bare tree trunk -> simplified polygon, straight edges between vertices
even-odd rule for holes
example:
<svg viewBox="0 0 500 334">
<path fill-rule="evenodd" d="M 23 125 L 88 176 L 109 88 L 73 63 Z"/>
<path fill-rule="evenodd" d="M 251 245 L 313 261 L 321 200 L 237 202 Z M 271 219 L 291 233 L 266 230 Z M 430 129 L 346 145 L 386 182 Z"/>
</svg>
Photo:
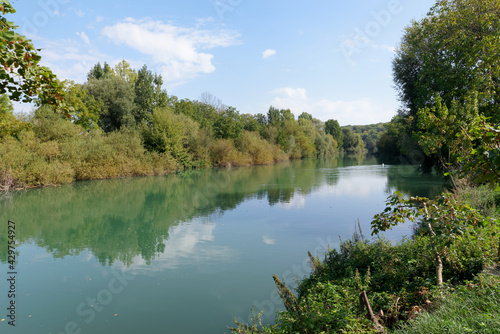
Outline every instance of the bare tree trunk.
<svg viewBox="0 0 500 334">
<path fill-rule="evenodd" d="M 424 202 L 424 209 L 426 214 L 427 222 L 427 226 L 431 235 L 431 240 L 430 240 L 434 254 L 435 258 L 435 260 L 434 264 L 436 268 L 436 283 L 440 288 L 443 284 L 443 275 L 442 277 L 443 269 L 443 264 L 442 259 L 438 250 L 434 242 L 433 238 L 436 238 L 436 234 L 434 231 L 430 222 L 430 218 L 426 204 Z"/>
<path fill-rule="evenodd" d="M 439 287 L 441 287 L 443 284 L 443 278 L 442 274 L 443 272 L 443 263 L 441 258 L 440 256 L 436 251 L 436 264 L 435 262 L 436 270 L 436 282 Z"/>
</svg>

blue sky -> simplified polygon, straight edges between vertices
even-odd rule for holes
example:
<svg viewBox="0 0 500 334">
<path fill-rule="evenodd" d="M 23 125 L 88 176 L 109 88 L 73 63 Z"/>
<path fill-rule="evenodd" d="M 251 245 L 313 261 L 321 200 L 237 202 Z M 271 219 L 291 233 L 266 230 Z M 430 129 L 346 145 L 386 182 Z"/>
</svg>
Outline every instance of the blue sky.
<svg viewBox="0 0 500 334">
<path fill-rule="evenodd" d="M 82 84 L 91 67 L 98 62 L 107 62 L 112 66 L 124 59 L 138 69 L 145 63 L 152 71 L 162 74 L 168 93 L 182 98 L 199 99 L 202 93 L 208 92 L 220 99 L 224 104 L 235 107 L 243 113 L 266 113 L 269 107 L 290 108 L 296 116 L 305 111 L 322 120 L 335 119 L 342 125 L 358 125 L 389 121 L 395 114 L 399 104 L 392 82 L 391 60 L 405 28 L 412 19 L 421 19 L 436 1 L 428 0 L 355 0 L 347 1 L 321 0 L 298 1 L 266 0 L 186 0 L 180 1 L 164 0 L 120 1 L 34 0 L 30 1 L 10 0 L 18 12 L 10 17 L 41 51 L 43 64 L 50 67 L 61 79 L 70 79 Z"/>
</svg>

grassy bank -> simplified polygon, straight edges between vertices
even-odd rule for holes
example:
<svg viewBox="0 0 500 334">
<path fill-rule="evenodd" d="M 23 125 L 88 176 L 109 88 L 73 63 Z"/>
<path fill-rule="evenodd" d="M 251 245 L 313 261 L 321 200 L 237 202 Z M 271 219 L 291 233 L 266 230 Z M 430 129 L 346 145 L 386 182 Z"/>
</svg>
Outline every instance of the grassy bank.
<svg viewBox="0 0 500 334">
<path fill-rule="evenodd" d="M 404 240 L 395 245 L 380 237 L 369 242 L 359 230 L 351 239 L 342 242 L 340 248 L 329 251 L 322 260 L 310 256 L 313 270 L 310 276 L 299 282 L 297 291 L 291 292 L 278 277 L 274 277 L 286 309 L 276 315 L 276 325 L 260 327 L 257 320 L 254 324 L 237 324 L 231 333 L 372 333 L 377 332 L 414 333 L 464 333 L 469 332 L 498 333 L 499 293 L 499 278 L 481 275 L 484 269 L 495 265 L 498 260 L 498 237 L 499 228 L 497 220 L 489 219 L 488 224 L 478 225 L 460 235 L 446 246 L 442 273 L 445 283 L 439 287 L 436 282 L 435 254 L 432 246 L 432 236 L 422 233 L 422 226 L 417 224 L 413 238 Z M 500 193 L 485 187 L 463 187 L 455 191 L 455 197 L 473 204 L 485 213 L 498 217 Z"/>
<path fill-rule="evenodd" d="M 433 312 L 425 312 L 393 332 L 399 334 L 411 333 L 415 334 L 454 333 L 460 334 L 463 333 L 500 333 L 500 266 L 495 269 L 491 269 L 480 275 L 473 281 L 456 287 L 447 291 L 442 298 L 439 307 Z"/>
</svg>

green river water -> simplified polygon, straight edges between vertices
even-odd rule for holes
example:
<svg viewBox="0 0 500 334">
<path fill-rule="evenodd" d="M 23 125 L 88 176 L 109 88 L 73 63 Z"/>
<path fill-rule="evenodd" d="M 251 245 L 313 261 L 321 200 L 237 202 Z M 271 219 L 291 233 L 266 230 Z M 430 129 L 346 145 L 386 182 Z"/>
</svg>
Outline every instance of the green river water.
<svg viewBox="0 0 500 334">
<path fill-rule="evenodd" d="M 442 179 L 420 176 L 414 166 L 379 165 L 374 159 L 357 160 L 333 159 L 293 161 L 270 166 L 192 171 L 161 177 L 82 182 L 55 188 L 38 189 L 0 195 L 0 278 L 0 334 L 59 334 L 216 333 L 229 333 L 225 325 L 233 325 L 233 318 L 248 320 L 252 305 L 263 314 L 263 322 L 273 322 L 275 309 L 282 307 L 271 276 L 276 273 L 292 286 L 296 277 L 301 278 L 308 273 L 307 251 L 321 254 L 329 247 L 339 247 L 339 236 L 345 239 L 351 237 L 358 219 L 366 237 L 370 235 L 370 219 L 383 209 L 386 197 L 396 189 L 408 195 L 433 196 L 442 192 Z M 386 234 L 387 238 L 396 241 L 411 233 L 411 226 L 404 225 Z M 9 265 L 8 241 L 15 238 L 16 264 Z M 15 302 L 15 327 L 9 325 L 10 305 Z M 8 220 L 15 223 L 15 234 L 8 238 Z M 14 287 L 15 299 L 9 292 Z"/>
</svg>

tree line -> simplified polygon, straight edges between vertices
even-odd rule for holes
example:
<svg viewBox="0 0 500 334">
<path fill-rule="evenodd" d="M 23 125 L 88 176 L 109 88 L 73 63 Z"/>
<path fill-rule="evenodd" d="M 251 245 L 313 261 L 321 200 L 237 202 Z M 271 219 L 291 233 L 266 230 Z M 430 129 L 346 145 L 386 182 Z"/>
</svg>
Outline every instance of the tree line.
<svg viewBox="0 0 500 334">
<path fill-rule="evenodd" d="M 41 58 L 31 41 L 16 32 L 17 27 L 4 16 L 16 12 L 8 1 L 2 1 L 0 23 L 3 29 L 0 33 L 1 62 L 0 73 L 0 190 L 30 186 L 40 186 L 81 180 L 140 175 L 157 175 L 188 168 L 200 168 L 214 166 L 245 166 L 255 164 L 267 164 L 284 160 L 332 156 L 337 154 L 360 155 L 377 152 L 376 142 L 382 127 L 341 127 L 337 121 L 332 119 L 324 123 L 305 112 L 296 117 L 290 109 L 269 108 L 268 113 L 242 114 L 235 107 L 227 106 L 209 93 L 204 93 L 199 100 L 182 99 L 168 94 L 163 88 L 163 77 L 144 66 L 138 70 L 132 68 L 125 60 L 112 67 L 108 63 L 94 65 L 89 71 L 86 82 L 59 81 L 49 69 L 39 65 Z M 35 102 L 37 109 L 30 115 L 14 115 L 11 101 Z"/>
<path fill-rule="evenodd" d="M 431 9 L 428 15 L 420 21 L 414 21 L 406 28 L 392 65 L 395 85 L 401 104 L 398 113 L 387 126 L 387 131 L 378 142 L 379 151 L 387 156 L 395 156 L 410 162 L 420 164 L 425 171 L 437 170 L 468 177 L 479 183 L 488 182 L 498 183 L 500 176 L 500 112 L 499 108 L 500 94 L 500 1 L 496 0 L 439 0 Z"/>
<path fill-rule="evenodd" d="M 188 168 L 202 168 L 216 166 L 245 166 L 257 164 L 268 164 L 289 159 L 325 157 L 336 155 L 342 148 L 326 129 L 325 124 L 308 113 L 303 113 L 296 118 L 290 110 L 270 107 L 266 114 L 242 114 L 235 108 L 224 104 L 209 93 L 204 93 L 199 100 L 180 99 L 167 93 L 162 87 L 163 78 L 145 66 L 138 70 L 132 69 L 127 62 L 122 61 L 112 68 L 108 63 L 97 64 L 90 69 L 86 82 L 79 84 L 70 81 L 58 82 L 63 99 L 56 108 L 39 100 L 35 111 L 30 115 L 14 115 L 9 94 L 0 96 L 0 184 L 3 190 L 14 188 L 60 184 L 73 181 L 141 175 L 160 175 Z"/>
<path fill-rule="evenodd" d="M 363 138 L 351 128 L 341 129 L 337 121 L 331 119 L 325 123 L 304 112 L 297 117 L 288 109 L 269 108 L 268 113 L 242 114 L 235 107 L 227 106 L 209 93 L 204 93 L 199 100 L 182 99 L 168 94 L 163 88 L 163 77 L 144 66 L 138 70 L 132 68 L 125 60 L 112 67 L 108 63 L 94 65 L 89 71 L 86 82 L 59 81 L 49 69 L 39 65 L 41 58 L 32 42 L 16 32 L 17 26 L 7 20 L 6 15 L 16 12 L 8 1 L 2 1 L 0 24 L 0 124 L 0 190 L 67 183 L 72 181 L 143 175 L 160 175 L 188 168 L 202 168 L 214 166 L 245 166 L 257 164 L 268 164 L 284 160 L 333 156 L 339 153 L 364 154 L 365 148 Z M 14 115 L 11 101 L 35 102 L 37 108 L 30 115 Z"/>
</svg>

